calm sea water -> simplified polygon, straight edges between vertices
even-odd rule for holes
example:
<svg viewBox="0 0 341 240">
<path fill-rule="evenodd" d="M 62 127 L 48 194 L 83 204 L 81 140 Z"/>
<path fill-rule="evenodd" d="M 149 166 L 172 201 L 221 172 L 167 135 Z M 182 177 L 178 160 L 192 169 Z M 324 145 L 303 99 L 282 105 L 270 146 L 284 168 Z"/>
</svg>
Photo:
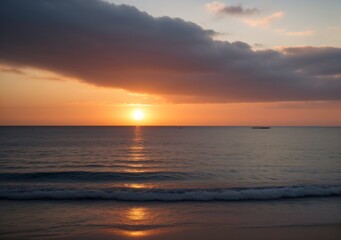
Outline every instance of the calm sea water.
<svg viewBox="0 0 341 240">
<path fill-rule="evenodd" d="M 254 129 L 246 127 L 42 127 L 0 127 L 0 236 L 4 238 L 49 238 L 70 236 L 76 232 L 95 230 L 109 231 L 113 234 L 126 234 L 132 237 L 147 234 L 157 234 L 163 231 L 191 226 L 221 225 L 232 227 L 284 226 L 290 225 L 329 224 L 341 223 L 341 127 L 274 127 L 268 130 Z"/>
</svg>

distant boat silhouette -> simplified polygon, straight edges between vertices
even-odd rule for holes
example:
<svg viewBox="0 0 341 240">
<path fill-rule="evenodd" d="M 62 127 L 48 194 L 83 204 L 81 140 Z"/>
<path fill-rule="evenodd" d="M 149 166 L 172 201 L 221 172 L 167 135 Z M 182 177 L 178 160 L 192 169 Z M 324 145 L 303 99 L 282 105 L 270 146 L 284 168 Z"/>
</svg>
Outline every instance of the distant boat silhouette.
<svg viewBox="0 0 341 240">
<path fill-rule="evenodd" d="M 269 129 L 272 127 L 264 126 L 256 126 L 252 127 L 252 129 Z"/>
</svg>

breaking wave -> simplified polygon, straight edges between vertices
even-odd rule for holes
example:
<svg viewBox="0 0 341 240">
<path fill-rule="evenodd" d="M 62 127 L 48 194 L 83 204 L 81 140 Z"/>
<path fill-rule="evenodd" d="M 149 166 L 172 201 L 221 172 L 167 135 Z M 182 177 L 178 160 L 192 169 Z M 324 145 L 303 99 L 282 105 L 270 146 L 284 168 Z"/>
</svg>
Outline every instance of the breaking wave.
<svg viewBox="0 0 341 240">
<path fill-rule="evenodd" d="M 200 176 L 192 173 L 180 172 L 169 172 L 165 171 L 149 172 L 99 172 L 77 171 L 69 171 L 67 172 L 40 172 L 18 173 L 0 173 L 0 181 L 109 181 L 132 180 L 140 180 L 144 181 L 153 180 L 180 180 L 190 178 L 200 178 Z"/>
<path fill-rule="evenodd" d="M 317 197 L 341 196 L 341 186 L 325 186 L 306 185 L 304 186 L 292 186 L 274 187 L 252 188 L 209 189 L 137 189 L 127 188 L 99 189 L 95 190 L 91 189 L 33 189 L 29 190 L 17 189 L 12 189 L 0 190 L 0 199 L 27 200 L 38 200 L 42 199 L 49 200 L 105 200 L 128 201 L 163 201 L 167 202 L 178 201 L 236 201 L 259 200 L 270 200 L 290 198 Z"/>
</svg>

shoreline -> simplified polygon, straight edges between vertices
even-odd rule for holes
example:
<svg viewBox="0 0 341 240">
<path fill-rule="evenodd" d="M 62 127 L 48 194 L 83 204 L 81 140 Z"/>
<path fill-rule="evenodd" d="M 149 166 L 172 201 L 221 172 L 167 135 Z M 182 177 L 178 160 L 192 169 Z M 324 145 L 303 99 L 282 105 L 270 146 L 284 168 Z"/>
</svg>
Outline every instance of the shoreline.
<svg viewBox="0 0 341 240">
<path fill-rule="evenodd" d="M 98 239 L 119 239 L 117 240 L 139 239 L 156 240 L 154 239 L 173 240 L 173 239 L 180 240 L 194 239 L 203 240 L 221 240 L 225 239 L 240 240 L 248 239 L 265 240 L 285 240 L 289 239 L 294 240 L 302 240 L 306 239 L 313 240 L 338 240 L 341 236 L 341 223 L 337 224 L 329 224 L 304 226 L 262 227 L 235 227 L 213 226 L 202 226 L 186 227 L 179 229 L 165 228 L 142 231 L 138 231 L 114 229 L 107 229 L 61 237 L 53 238 L 48 239 L 59 240 L 64 239 L 69 240 L 74 239 L 79 240 L 83 239 L 87 240 Z"/>
</svg>

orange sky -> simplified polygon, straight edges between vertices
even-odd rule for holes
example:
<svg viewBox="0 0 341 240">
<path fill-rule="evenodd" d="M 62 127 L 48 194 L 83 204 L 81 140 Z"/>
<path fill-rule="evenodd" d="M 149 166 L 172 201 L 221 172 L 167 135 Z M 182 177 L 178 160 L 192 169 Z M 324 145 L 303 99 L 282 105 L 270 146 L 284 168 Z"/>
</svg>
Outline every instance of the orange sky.
<svg viewBox="0 0 341 240">
<path fill-rule="evenodd" d="M 176 104 L 170 103 L 157 96 L 136 95 L 123 90 L 93 86 L 74 79 L 67 79 L 49 72 L 31 69 L 26 69 L 23 73 L 13 73 L 5 70 L 0 73 L 0 92 L 0 125 L 134 125 L 138 124 L 145 125 L 229 125 L 237 126 L 270 125 L 341 125 L 341 104 L 337 102 L 304 102 L 258 103 L 208 104 Z M 142 109 L 145 113 L 145 119 L 139 122 L 133 119 L 132 112 L 136 109 Z"/>
</svg>

